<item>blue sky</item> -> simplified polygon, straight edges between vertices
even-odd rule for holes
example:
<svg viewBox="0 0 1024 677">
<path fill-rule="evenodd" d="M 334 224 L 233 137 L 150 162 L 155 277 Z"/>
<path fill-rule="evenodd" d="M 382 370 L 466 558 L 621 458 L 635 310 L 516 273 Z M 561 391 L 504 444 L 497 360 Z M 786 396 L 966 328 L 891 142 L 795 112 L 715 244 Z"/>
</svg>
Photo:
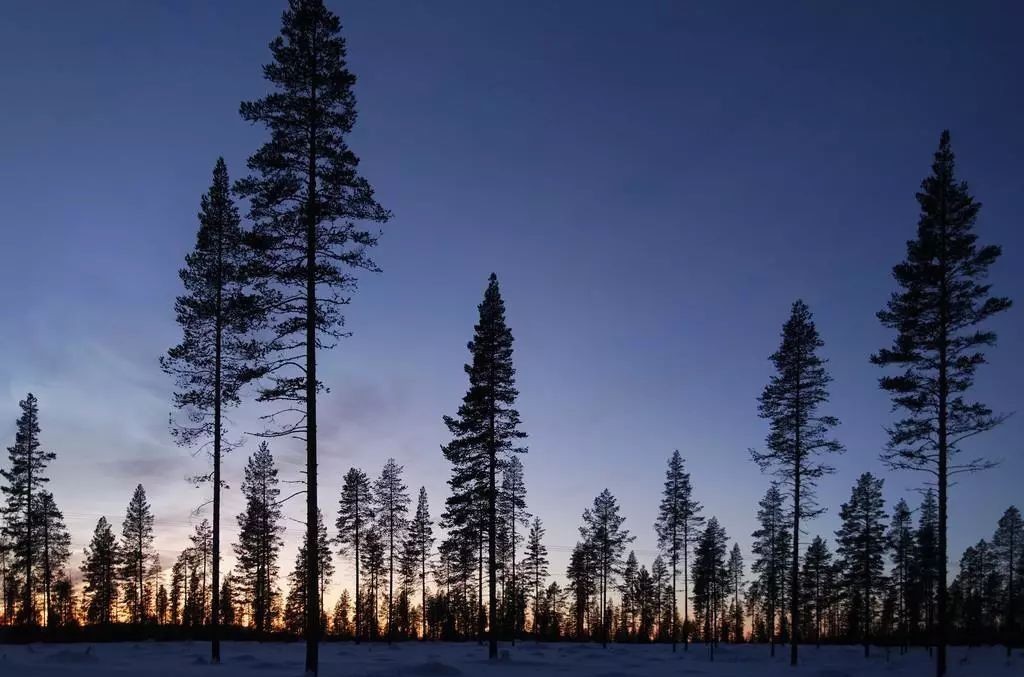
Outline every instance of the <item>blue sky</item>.
<svg viewBox="0 0 1024 677">
<path fill-rule="evenodd" d="M 499 274 L 516 343 L 530 509 L 545 521 L 551 546 L 573 545 L 581 512 L 606 485 L 619 498 L 643 562 L 652 560 L 654 519 L 666 460 L 675 447 L 686 457 L 698 497 L 747 552 L 756 504 L 769 482 L 749 459 L 748 448 L 761 445 L 767 428 L 756 416 L 756 398 L 771 371 L 768 359 L 793 299 L 805 298 L 816 317 L 835 380 L 831 407 L 847 450 L 818 492 L 828 512 L 807 528 L 828 535 L 858 473 L 882 473 L 889 505 L 919 488 L 923 475 L 886 473 L 878 457 L 892 415 L 867 356 L 891 338 L 873 317 L 892 289 L 890 274 L 917 222 L 915 194 L 943 128 L 951 129 L 961 173 L 982 203 L 979 236 L 1005 248 L 991 278 L 997 293 L 1024 300 L 1024 241 L 1019 218 L 1024 140 L 1019 3 L 796 3 L 770 9 L 762 3 L 329 2 L 343 18 L 361 115 L 351 142 L 382 203 L 394 212 L 375 255 L 384 274 L 364 277 L 347 319 L 354 336 L 321 360 L 329 392 L 321 401 L 322 506 L 332 521 L 341 474 L 353 464 L 375 474 L 390 455 L 405 465 L 411 492 L 426 484 L 436 515 L 446 493 L 441 414 L 454 412 L 463 393 L 465 350 L 488 273 Z M 167 430 L 171 385 L 156 360 L 178 337 L 172 309 L 182 258 L 194 243 L 198 202 L 219 154 L 235 178 L 266 134 L 239 120 L 238 102 L 267 92 L 260 69 L 279 26 L 281 2 L 15 2 L 0 22 L 3 104 L 0 109 L 0 435 L 11 440 L 18 400 L 31 389 L 40 399 L 45 444 L 57 452 L 51 484 L 80 552 L 99 514 L 119 523 L 135 483 L 144 482 L 157 514 L 163 564 L 169 567 L 204 496 L 182 479 L 203 469 L 203 461 L 174 446 Z M 1004 460 L 1000 470 L 961 479 L 951 496 L 951 559 L 991 530 L 1007 505 L 1021 502 L 1023 423 L 1020 416 L 971 443 L 970 451 Z M 992 323 L 1001 340 L 978 379 L 977 394 L 1002 412 L 1022 410 L 1024 324 L 1016 307 Z M 239 477 L 251 439 L 227 463 L 226 534 L 233 536 Z M 275 444 L 285 479 L 297 479 L 302 459 L 297 446 Z M 257 410 L 247 406 L 234 416 L 239 431 L 250 427 Z M 288 570 L 300 526 L 289 521 Z M 555 546 L 553 569 L 562 572 L 566 555 Z"/>
</svg>

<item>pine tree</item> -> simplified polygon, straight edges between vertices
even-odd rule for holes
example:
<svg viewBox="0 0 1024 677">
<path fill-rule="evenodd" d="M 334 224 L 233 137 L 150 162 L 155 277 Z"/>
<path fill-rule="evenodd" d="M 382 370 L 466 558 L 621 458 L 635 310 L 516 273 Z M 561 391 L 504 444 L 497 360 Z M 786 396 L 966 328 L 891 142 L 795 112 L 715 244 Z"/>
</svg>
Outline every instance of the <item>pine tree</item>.
<svg viewBox="0 0 1024 677">
<path fill-rule="evenodd" d="M 571 609 L 575 639 L 580 640 L 584 639 L 586 616 L 590 598 L 597 590 L 591 558 L 592 553 L 587 541 L 579 542 L 574 546 L 566 572 L 566 577 L 569 582 L 569 592 L 572 596 Z"/>
<path fill-rule="evenodd" d="M 832 564 L 832 555 L 826 543 L 820 536 L 816 536 L 809 545 L 804 556 L 801 589 L 802 599 L 807 616 L 813 618 L 815 642 L 820 647 L 823 626 L 826 621 L 832 595 L 830 588 Z"/>
<path fill-rule="evenodd" d="M 918 615 L 922 615 L 927 637 L 933 640 L 937 610 L 939 560 L 938 541 L 938 508 L 934 490 L 929 487 L 926 491 L 920 507 L 916 537 L 913 578 L 915 582 L 915 601 L 923 608 Z"/>
<path fill-rule="evenodd" d="M 63 578 L 64 568 L 70 558 L 70 535 L 65 525 L 63 515 L 57 506 L 51 493 L 44 491 L 39 494 L 37 501 L 39 517 L 40 559 L 45 627 L 51 627 L 51 617 L 55 612 L 52 594 L 54 584 Z"/>
<path fill-rule="evenodd" d="M 514 407 L 518 392 L 515 386 L 515 369 L 512 362 L 513 338 L 505 320 L 505 310 L 496 275 L 491 273 L 482 304 L 478 306 L 479 320 L 475 327 L 473 340 L 467 346 L 472 356 L 472 362 L 464 367 L 471 383 L 455 417 L 445 416 L 444 421 L 454 439 L 443 449 L 445 457 L 453 464 L 453 477 L 449 482 L 453 492 L 447 504 L 455 526 L 466 528 L 472 524 L 474 515 L 485 502 L 487 511 L 486 538 L 488 547 L 489 627 L 489 658 L 497 659 L 497 475 L 511 454 L 526 452 L 517 443 L 527 435 L 519 430 L 519 413 Z"/>
<path fill-rule="evenodd" d="M 369 480 L 364 471 L 352 467 L 345 475 L 339 503 L 339 508 L 336 526 L 338 534 L 337 539 L 342 557 L 350 553 L 348 548 L 352 548 L 355 568 L 355 593 L 357 602 L 355 606 L 355 643 L 359 643 L 363 634 L 361 606 L 357 601 L 361 599 L 360 580 L 360 566 L 361 562 L 360 549 L 361 542 L 365 537 L 366 532 L 372 529 L 374 518 L 374 501 Z"/>
<path fill-rule="evenodd" d="M 786 530 L 786 517 L 783 505 L 783 496 L 778 484 L 773 482 L 760 502 L 757 515 L 759 527 L 752 535 L 755 540 L 751 549 L 756 558 L 751 566 L 756 578 L 755 594 L 750 595 L 760 602 L 767 625 L 767 632 L 771 655 L 774 656 L 776 636 L 776 619 L 783 610 L 783 581 L 792 546 L 789 534 Z"/>
<path fill-rule="evenodd" d="M 272 625 L 276 595 L 274 587 L 278 572 L 277 558 L 284 528 L 280 526 L 281 510 L 278 501 L 279 493 L 277 471 L 268 445 L 264 442 L 259 445 L 257 452 L 248 459 L 241 488 L 246 504 L 245 511 L 238 516 L 239 539 L 234 548 L 237 560 L 236 577 L 240 591 L 243 595 L 252 626 L 259 632 L 270 632 Z"/>
<path fill-rule="evenodd" d="M 914 536 L 910 508 L 904 500 L 900 499 L 894 508 L 887 537 L 887 542 L 893 564 L 891 579 L 894 589 L 899 630 L 901 637 L 901 650 L 905 654 L 909 640 L 909 625 L 908 602 L 911 571 L 914 567 Z"/>
<path fill-rule="evenodd" d="M 175 378 L 174 406 L 185 413 L 185 417 L 172 423 L 172 433 L 183 446 L 210 445 L 213 472 L 195 479 L 213 485 L 213 613 L 211 617 L 211 662 L 219 663 L 218 600 L 220 546 L 221 474 L 221 455 L 231 447 L 224 440 L 223 410 L 239 404 L 241 388 L 252 375 L 251 364 L 255 356 L 255 345 L 247 335 L 259 324 L 256 297 L 246 291 L 248 250 L 245 245 L 238 211 L 231 198 L 227 168 L 223 158 L 217 158 L 209 191 L 201 197 L 196 246 L 186 257 L 185 266 L 179 273 L 185 292 L 175 303 L 176 320 L 182 329 L 183 339 L 160 359 L 162 369 Z"/>
<path fill-rule="evenodd" d="M 108 624 L 113 621 L 117 600 L 117 590 L 118 570 L 120 566 L 120 554 L 116 539 L 110 524 L 104 516 L 98 520 L 91 542 L 84 552 L 81 570 L 85 584 L 85 593 L 88 598 L 86 617 L 90 623 Z"/>
<path fill-rule="evenodd" d="M 743 642 L 744 624 L 744 606 L 741 600 L 741 595 L 744 589 L 744 566 L 742 552 L 738 543 L 734 543 L 727 566 L 730 588 L 733 594 L 730 617 L 733 628 L 734 640 L 738 642 Z"/>
<path fill-rule="evenodd" d="M 428 497 L 425 487 L 420 487 L 415 515 L 408 528 L 403 558 L 412 572 L 419 581 L 421 589 L 421 611 L 422 639 L 427 639 L 427 598 L 426 585 L 428 566 L 432 558 L 433 539 L 433 529 L 429 510 Z"/>
<path fill-rule="evenodd" d="M 498 532 L 498 539 L 505 551 L 499 559 L 504 573 L 509 567 L 511 571 L 509 604 L 506 605 L 512 628 L 511 640 L 514 647 L 516 636 L 517 618 L 522 609 L 517 608 L 516 599 L 521 586 L 516 578 L 517 546 L 522 540 L 522 534 L 516 530 L 518 526 L 526 527 L 529 523 L 529 515 L 526 505 L 526 491 L 522 464 L 517 456 L 513 456 L 504 464 L 501 486 L 498 497 L 497 511 L 499 523 Z"/>
<path fill-rule="evenodd" d="M 800 523 L 802 518 L 811 518 L 821 513 L 815 502 L 816 480 L 834 470 L 819 459 L 822 454 L 842 452 L 842 447 L 838 441 L 829 438 L 830 429 L 839 424 L 837 418 L 819 413 L 819 408 L 829 401 L 828 385 L 832 380 L 826 369 L 826 361 L 817 354 L 824 344 L 817 331 L 810 310 L 801 299 L 793 304 L 790 317 L 783 327 L 780 347 L 770 358 L 776 370 L 759 398 L 759 416 L 770 421 L 770 431 L 766 441 L 767 451 L 751 450 L 752 457 L 763 470 L 771 470 L 788 488 L 792 502 L 792 559 L 790 569 L 790 610 L 791 622 L 790 665 L 797 665 L 800 627 L 799 554 Z"/>
<path fill-rule="evenodd" d="M 379 529 L 387 550 L 388 584 L 387 612 L 388 626 L 388 644 L 393 641 L 394 587 L 394 578 L 397 549 L 405 535 L 409 502 L 407 487 L 402 478 L 404 467 L 397 464 L 393 458 L 389 458 L 374 485 L 374 494 Z"/>
<path fill-rule="evenodd" d="M 47 466 L 56 456 L 54 452 L 41 448 L 38 403 L 33 393 L 29 393 L 19 404 L 22 412 L 16 423 L 15 445 L 8 447 L 10 469 L 0 469 L 0 474 L 8 483 L 0 489 L 8 498 L 3 511 L 5 519 L 4 532 L 10 540 L 16 564 L 23 577 L 22 603 L 17 618 L 21 623 L 34 624 L 38 622 L 34 596 L 36 583 L 32 577 L 38 565 L 39 523 L 40 517 L 37 499 L 42 488 L 49 480 L 45 473 Z"/>
<path fill-rule="evenodd" d="M 326 525 L 323 521 L 322 514 L 318 513 L 317 536 L 321 547 L 317 549 L 319 559 L 315 566 L 317 575 L 312 586 L 308 577 L 310 549 L 305 541 L 297 551 L 294 569 L 289 576 L 289 591 L 286 601 L 284 615 L 285 628 L 297 635 L 302 634 L 311 591 L 316 590 L 321 598 L 334 573 L 334 569 L 328 541 Z M 321 614 L 320 623 L 321 632 L 326 629 L 327 619 L 326 614 Z"/>
<path fill-rule="evenodd" d="M 527 539 L 526 552 L 523 564 L 523 573 L 533 590 L 533 612 L 534 634 L 539 636 L 538 619 L 542 593 L 549 571 L 548 551 L 543 542 L 545 530 L 539 517 L 534 517 Z"/>
<path fill-rule="evenodd" d="M 195 603 L 195 625 L 207 625 L 212 614 L 210 575 L 212 571 L 212 529 L 208 520 L 203 519 L 195 528 L 190 538 L 192 545 L 190 549 L 193 557 L 192 564 L 198 583 L 198 594 L 194 597 Z"/>
<path fill-rule="evenodd" d="M 609 589 L 614 583 L 614 578 L 619 568 L 626 545 L 634 540 L 627 529 L 623 528 L 625 518 L 620 515 L 617 502 L 608 489 L 604 489 L 594 500 L 592 507 L 584 511 L 583 516 L 584 525 L 580 528 L 580 533 L 589 551 L 589 558 L 596 574 L 596 581 L 600 607 L 602 645 L 606 648 L 609 637 L 609 627 L 611 620 L 607 615 Z"/>
<path fill-rule="evenodd" d="M 1001 517 L 992 539 L 992 549 L 1002 576 L 1006 583 L 1004 592 L 1005 606 L 1003 628 L 1007 636 L 1007 652 L 1010 656 L 1012 638 L 1017 631 L 1018 623 L 1017 603 L 1019 595 L 1019 574 L 1024 568 L 1024 522 L 1018 509 L 1014 506 L 1010 506 Z"/>
<path fill-rule="evenodd" d="M 18 588 L 17 572 L 13 558 L 13 546 L 6 531 L 0 528 L 0 602 L 3 606 L 3 613 L 0 617 L 4 625 L 9 625 L 13 622 Z"/>
<path fill-rule="evenodd" d="M 163 625 L 173 621 L 171 613 L 170 598 L 166 587 L 162 583 L 158 589 L 156 597 L 156 619 L 158 624 Z"/>
<path fill-rule="evenodd" d="M 220 590 L 220 594 L 214 603 L 219 604 L 219 615 L 223 625 L 229 627 L 235 625 L 235 613 L 234 590 L 232 582 L 232 578 L 229 573 L 223 580 Z"/>
<path fill-rule="evenodd" d="M 681 554 L 683 565 L 684 591 L 684 648 L 688 648 L 689 605 L 688 554 L 699 533 L 704 520 L 700 515 L 703 506 L 692 498 L 692 487 L 689 473 L 685 472 L 683 459 L 676 449 L 668 463 L 664 488 L 657 521 L 655 525 L 659 546 L 669 559 L 672 578 L 672 627 L 671 631 L 673 651 L 675 651 L 678 633 L 675 625 L 677 605 L 676 596 L 676 579 Z"/>
<path fill-rule="evenodd" d="M 859 478 L 852 491 L 850 500 L 840 507 L 841 528 L 836 532 L 837 549 L 843 573 L 843 583 L 851 600 L 850 617 L 851 630 L 855 627 L 859 627 L 865 655 L 869 655 L 871 628 L 874 616 L 874 602 L 884 584 L 883 559 L 886 548 L 884 500 L 882 496 L 883 480 L 865 472 Z"/>
<path fill-rule="evenodd" d="M 1011 307 L 1009 298 L 990 296 L 990 285 L 985 282 L 989 268 L 1002 253 L 997 245 L 978 246 L 974 228 L 981 205 L 970 195 L 967 184 L 955 177 L 955 160 L 948 131 L 943 131 L 930 173 L 916 195 L 920 210 L 916 239 L 908 241 L 906 259 L 894 267 L 893 274 L 899 289 L 878 316 L 883 325 L 897 332 L 891 347 L 880 350 L 870 358 L 876 365 L 902 367 L 902 374 L 880 378 L 880 387 L 890 393 L 895 407 L 907 415 L 890 428 L 888 448 L 883 458 L 891 468 L 926 471 L 935 476 L 938 491 L 937 654 L 936 675 L 943 677 L 946 673 L 947 490 L 950 476 L 990 466 L 981 459 L 958 461 L 962 441 L 993 428 L 1004 420 L 984 404 L 967 399 L 978 366 L 985 363 L 984 349 L 995 344 L 996 333 L 978 328 L 985 320 Z"/>
<path fill-rule="evenodd" d="M 122 529 L 122 541 L 121 545 L 122 565 L 121 577 L 132 623 L 139 624 L 146 620 L 147 610 L 145 604 L 143 588 L 146 571 L 155 554 L 152 547 L 154 518 L 143 487 L 140 483 L 136 488 L 127 509 Z"/>
<path fill-rule="evenodd" d="M 704 641 L 709 645 L 711 659 L 714 660 L 714 647 L 717 641 L 719 624 L 722 619 L 722 608 L 729 582 L 729 573 L 726 563 L 727 535 L 715 517 L 711 517 L 698 542 L 694 555 L 694 576 L 693 597 L 695 613 L 702 625 Z"/>
<path fill-rule="evenodd" d="M 354 270 L 378 270 L 365 251 L 376 243 L 377 235 L 356 225 L 362 221 L 384 223 L 391 215 L 376 202 L 370 184 L 358 174 L 358 159 L 346 142 L 355 122 L 354 76 L 346 66 L 346 47 L 338 17 L 326 9 L 322 0 L 291 0 L 283 15 L 281 34 L 269 44 L 274 60 L 264 67 L 264 76 L 276 90 L 262 99 L 241 103 L 240 114 L 247 122 L 264 124 L 272 138 L 248 159 L 248 168 L 254 173 L 237 184 L 238 192 L 249 201 L 256 242 L 264 265 L 257 271 L 274 314 L 271 319 L 272 337 L 264 346 L 266 357 L 262 371 L 271 381 L 260 393 L 260 400 L 284 402 L 287 410 L 300 412 L 298 421 L 277 433 L 289 436 L 300 435 L 306 440 L 307 525 L 310 548 L 309 579 L 315 578 L 317 489 L 317 395 L 321 385 L 317 375 L 317 349 L 343 336 L 341 310 L 355 286 Z M 312 589 L 306 617 L 306 672 L 317 673 L 320 601 Z"/>
<path fill-rule="evenodd" d="M 336 604 L 333 615 L 332 622 L 332 631 L 336 636 L 344 638 L 349 636 L 352 632 L 351 623 L 349 619 L 350 610 L 352 606 L 351 598 L 347 589 L 344 589 L 341 594 Z"/>
</svg>

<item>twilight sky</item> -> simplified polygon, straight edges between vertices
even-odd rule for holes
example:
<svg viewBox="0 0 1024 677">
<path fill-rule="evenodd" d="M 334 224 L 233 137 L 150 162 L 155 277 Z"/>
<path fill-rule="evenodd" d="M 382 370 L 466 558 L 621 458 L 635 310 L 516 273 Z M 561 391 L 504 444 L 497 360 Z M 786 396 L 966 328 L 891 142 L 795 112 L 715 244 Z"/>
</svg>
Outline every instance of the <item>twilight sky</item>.
<svg viewBox="0 0 1024 677">
<path fill-rule="evenodd" d="M 516 342 L 529 507 L 546 522 L 554 569 L 560 575 L 582 511 L 606 485 L 620 500 L 642 562 L 653 559 L 654 521 L 666 458 L 677 447 L 687 459 L 698 497 L 748 553 L 756 503 L 769 483 L 747 455 L 766 435 L 755 408 L 790 303 L 802 296 L 815 314 L 835 380 L 830 410 L 843 421 L 837 433 L 848 449 L 819 490 L 828 512 L 807 528 L 830 537 L 857 473 L 883 474 L 888 507 L 903 495 L 915 506 L 923 475 L 886 473 L 878 459 L 890 406 L 866 357 L 891 339 L 873 317 L 893 289 L 890 274 L 917 222 L 916 192 L 943 128 L 950 127 L 961 173 L 982 203 L 979 236 L 1005 248 L 991 281 L 1019 305 L 991 324 L 1001 339 L 978 379 L 977 394 L 1002 412 L 1024 410 L 1024 240 L 1020 220 L 1024 43 L 1018 39 L 1024 11 L 1019 3 L 982 2 L 941 9 L 938 3 L 793 3 L 770 11 L 762 3 L 616 2 L 387 2 L 329 2 L 343 18 L 361 116 L 351 142 L 382 203 L 395 212 L 375 255 L 385 273 L 364 278 L 347 317 L 354 336 L 320 361 L 330 392 L 321 403 L 321 502 L 332 528 L 341 474 L 354 464 L 375 475 L 389 455 L 405 465 L 411 495 L 426 484 L 436 516 L 446 496 L 442 414 L 453 413 L 466 386 L 462 365 L 488 272 L 498 272 Z M 206 467 L 168 435 L 171 384 L 156 360 L 180 336 L 171 311 L 184 254 L 194 245 L 197 205 L 219 154 L 235 179 L 266 134 L 237 117 L 238 102 L 267 92 L 261 73 L 284 3 L 276 1 L 35 2 L 14 0 L 0 20 L 0 436 L 10 444 L 19 400 L 31 389 L 40 399 L 44 443 L 59 455 L 51 467 L 52 490 L 72 529 L 76 560 L 100 514 L 119 526 L 135 483 L 143 482 L 154 506 L 162 563 L 169 568 L 206 494 L 183 480 Z M 991 530 L 1007 505 L 1022 503 L 1024 417 L 972 442 L 968 451 L 1004 459 L 999 470 L 961 479 L 951 495 L 951 560 Z M 241 468 L 254 440 L 227 460 L 226 539 L 234 539 Z M 274 444 L 284 480 L 298 479 L 302 457 L 295 443 Z M 289 521 L 282 571 L 290 570 L 301 526 Z M 252 429 L 255 410 L 249 406 L 233 415 L 238 430 Z"/>
</svg>

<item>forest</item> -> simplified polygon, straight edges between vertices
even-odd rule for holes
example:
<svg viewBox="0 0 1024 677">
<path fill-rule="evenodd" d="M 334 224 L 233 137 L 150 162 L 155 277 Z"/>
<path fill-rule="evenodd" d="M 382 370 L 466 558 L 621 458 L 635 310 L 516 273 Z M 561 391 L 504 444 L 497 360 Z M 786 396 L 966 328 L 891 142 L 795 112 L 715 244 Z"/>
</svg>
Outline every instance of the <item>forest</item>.
<svg viewBox="0 0 1024 677">
<path fill-rule="evenodd" d="M 266 138 L 233 182 L 224 159 L 214 160 L 209 188 L 200 198 L 195 245 L 179 271 L 181 295 L 167 304 L 180 329 L 180 340 L 153 361 L 173 385 L 171 437 L 209 460 L 208 473 L 194 480 L 208 492 L 210 509 L 174 562 L 160 562 L 153 546 L 157 521 L 142 483 L 126 494 L 125 513 L 100 517 L 84 552 L 72 553 L 70 533 L 47 473 L 61 458 L 46 444 L 46 402 L 25 394 L 2 472 L 3 505 L 0 538 L 0 640 L 195 639 L 208 640 L 217 663 L 222 639 L 304 639 L 307 671 L 316 673 L 320 641 L 380 642 L 435 640 L 480 642 L 495 659 L 499 642 L 572 640 L 600 643 L 666 643 L 672 651 L 713 650 L 722 643 L 763 643 L 767 652 L 785 651 L 796 666 L 801 645 L 840 644 L 935 651 L 937 675 L 945 675 L 947 644 L 1020 646 L 1024 640 L 1024 521 L 1014 505 L 994 524 L 973 524 L 979 541 L 960 554 L 948 551 L 949 486 L 959 474 L 989 471 L 995 462 L 971 456 L 970 442 L 1006 418 L 972 396 L 975 377 L 998 338 L 986 322 L 1012 305 L 990 289 L 986 276 L 1001 254 L 1000 246 L 978 240 L 980 205 L 957 170 L 950 133 L 944 130 L 915 195 L 920 219 L 906 228 L 906 251 L 892 253 L 892 295 L 874 320 L 891 333 L 891 342 L 863 358 L 892 402 L 893 419 L 880 421 L 890 440 L 881 455 L 886 467 L 921 477 L 921 493 L 886 501 L 882 479 L 867 472 L 851 479 L 848 498 L 836 500 L 841 527 L 833 533 L 815 533 L 818 480 L 835 472 L 828 459 L 845 452 L 825 347 L 808 304 L 795 299 L 770 352 L 772 375 L 745 414 L 765 421 L 764 445 L 747 453 L 766 478 L 748 553 L 705 506 L 714 478 L 690 477 L 685 451 L 643 450 L 665 456 L 664 485 L 649 488 L 659 510 L 654 524 L 627 524 L 614 494 L 596 485 L 592 504 L 579 507 L 579 536 L 564 572 L 551 569 L 543 516 L 532 513 L 524 477 L 528 423 L 519 417 L 513 339 L 497 274 L 486 280 L 475 326 L 467 329 L 466 394 L 440 417 L 449 433 L 436 461 L 450 468 L 447 496 L 428 496 L 425 487 L 411 486 L 396 459 L 383 459 L 377 468 L 350 468 L 340 483 L 317 477 L 317 401 L 328 386 L 317 375 L 317 366 L 348 333 L 343 314 L 357 292 L 357 275 L 381 272 L 370 254 L 391 214 L 379 201 L 346 140 L 356 122 L 355 75 L 349 70 L 340 19 L 319 0 L 290 0 L 263 73 L 271 91 L 239 106 L 241 120 L 265 130 Z M 274 449 L 299 439 L 307 461 L 299 493 L 284 487 Z M 226 413 L 242 406 L 258 409 L 264 428 L 241 443 Z M 328 604 L 324 595 L 341 560 L 354 566 L 355 580 Z M 281 504 L 297 494 L 306 504 L 303 528 L 286 530 Z M 646 562 L 630 547 L 639 530 L 653 530 L 660 554 Z M 228 451 L 248 454 L 243 477 L 224 477 L 221 462 Z M 222 515 L 222 494 L 228 485 L 244 497 L 244 512 Z M 280 561 L 285 536 L 302 541 L 294 562 Z M 220 531 L 224 521 L 237 525 L 237 539 L 227 543 Z"/>
</svg>

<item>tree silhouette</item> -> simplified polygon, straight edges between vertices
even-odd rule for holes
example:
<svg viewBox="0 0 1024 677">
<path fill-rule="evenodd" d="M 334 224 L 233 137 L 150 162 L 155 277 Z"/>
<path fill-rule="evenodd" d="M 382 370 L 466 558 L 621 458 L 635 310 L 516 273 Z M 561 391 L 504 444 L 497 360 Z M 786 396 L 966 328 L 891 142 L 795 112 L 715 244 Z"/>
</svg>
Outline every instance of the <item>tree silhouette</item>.
<svg viewBox="0 0 1024 677">
<path fill-rule="evenodd" d="M 901 374 L 881 377 L 879 386 L 891 394 L 894 408 L 906 414 L 889 429 L 889 443 L 883 458 L 891 468 L 925 471 L 935 476 L 938 495 L 937 650 L 936 675 L 944 677 L 947 670 L 947 497 L 949 476 L 990 467 L 984 459 L 957 460 L 962 442 L 996 426 L 1005 419 L 983 404 L 966 399 L 978 367 L 986 362 L 983 350 L 995 344 L 996 334 L 978 326 L 1011 306 L 1009 298 L 992 296 L 985 280 L 989 268 L 1002 253 L 997 245 L 978 246 L 974 228 L 981 205 L 970 195 L 967 184 L 957 180 L 949 132 L 943 131 L 933 162 L 931 175 L 924 179 L 916 196 L 921 209 L 916 238 L 907 242 L 906 258 L 892 269 L 898 288 L 878 317 L 883 325 L 897 332 L 891 347 L 881 349 L 870 358 L 875 365 L 902 367 Z"/>
<path fill-rule="evenodd" d="M 179 274 L 186 293 L 178 297 L 175 304 L 176 318 L 184 337 L 160 359 L 162 369 L 175 378 L 174 406 L 185 413 L 184 420 L 172 421 L 172 431 L 179 444 L 210 449 L 212 472 L 195 479 L 212 483 L 212 548 L 214 553 L 212 574 L 211 659 L 214 664 L 220 662 L 219 621 L 221 478 L 221 455 L 231 447 L 224 440 L 224 409 L 239 405 L 241 388 L 252 375 L 252 362 L 256 355 L 256 347 L 249 335 L 259 323 L 260 309 L 255 296 L 247 291 L 248 273 L 248 255 L 238 212 L 231 198 L 227 168 L 223 158 L 217 158 L 209 191 L 201 197 L 196 245 Z"/>
<path fill-rule="evenodd" d="M 608 613 L 608 591 L 619 568 L 626 545 L 635 539 L 623 526 L 625 518 L 620 515 L 618 503 L 608 489 L 604 489 L 594 500 L 592 507 L 584 511 L 580 533 L 589 554 L 588 558 L 596 573 L 597 592 L 599 596 L 602 646 L 607 647 L 611 619 Z"/>
<path fill-rule="evenodd" d="M 837 550 L 843 574 L 843 582 L 850 600 L 850 630 L 859 626 L 865 657 L 869 655 L 871 628 L 874 617 L 874 600 L 884 585 L 883 559 L 886 549 L 884 500 L 882 494 L 883 480 L 865 472 L 859 478 L 851 493 L 850 501 L 842 504 L 840 510 L 841 527 L 836 533 Z"/>
<path fill-rule="evenodd" d="M 236 571 L 237 584 L 247 606 L 252 626 L 259 632 L 266 633 L 272 629 L 273 612 L 276 595 L 274 588 L 278 572 L 277 560 L 283 529 L 280 525 L 281 511 L 279 504 L 278 472 L 266 441 L 262 442 L 255 453 L 248 459 L 241 488 L 246 504 L 245 511 L 238 515 L 239 537 L 234 549 L 237 560 Z"/>
<path fill-rule="evenodd" d="M 269 44 L 274 59 L 262 71 L 275 90 L 260 100 L 243 102 L 239 111 L 245 120 L 268 127 L 271 138 L 247 162 L 253 174 L 237 183 L 238 192 L 249 200 L 255 240 L 262 264 L 253 271 L 264 294 L 263 306 L 270 311 L 270 331 L 263 344 L 264 358 L 260 374 L 268 379 L 258 399 L 282 403 L 282 409 L 270 415 L 294 414 L 298 420 L 276 430 L 276 434 L 302 437 L 306 442 L 307 540 L 310 550 L 308 578 L 315 579 L 318 558 L 316 533 L 317 495 L 317 395 L 322 386 L 317 375 L 317 351 L 343 335 L 341 310 L 355 286 L 354 270 L 378 270 L 365 251 L 376 243 L 377 235 L 356 225 L 362 221 L 383 223 L 390 214 L 376 202 L 370 184 L 358 174 L 358 159 L 346 143 L 356 119 L 353 75 L 346 66 L 346 47 L 338 17 L 326 9 L 322 0 L 291 0 L 282 17 L 281 34 Z M 305 671 L 314 674 L 318 671 L 320 600 L 314 586 L 307 601 Z"/>
<path fill-rule="evenodd" d="M 694 543 L 705 518 L 699 515 L 703 507 L 693 499 L 691 482 L 689 473 L 685 472 L 683 459 L 676 449 L 668 462 L 662 500 L 655 528 L 660 549 L 670 558 L 672 607 L 671 624 L 672 647 L 674 652 L 678 635 L 676 626 L 677 606 L 676 593 L 677 587 L 676 580 L 680 556 L 683 563 L 684 593 L 684 648 L 688 649 L 689 602 L 688 557 L 691 543 Z"/>
<path fill-rule="evenodd" d="M 154 536 L 153 532 L 154 518 L 143 487 L 140 483 L 134 491 L 132 498 L 128 505 L 122 528 L 121 560 L 122 568 L 121 578 L 123 582 L 132 623 L 139 624 L 146 620 L 147 611 L 144 593 L 144 580 L 147 568 L 155 556 L 152 546 Z"/>
<path fill-rule="evenodd" d="M 759 416 L 771 422 L 766 451 L 751 450 L 752 458 L 765 470 L 771 470 L 788 487 L 792 502 L 791 515 L 792 521 L 790 583 L 790 665 L 797 666 L 800 622 L 799 557 L 801 518 L 810 518 L 822 512 L 816 507 L 814 493 L 817 479 L 834 470 L 817 458 L 822 454 L 842 452 L 842 446 L 829 436 L 830 429 L 839 424 L 837 418 L 819 413 L 819 407 L 827 403 L 829 398 L 828 388 L 831 378 L 818 351 L 824 344 L 818 333 L 809 309 L 803 301 L 799 300 L 793 304 L 790 317 L 783 327 L 780 347 L 770 358 L 776 370 L 759 398 Z"/>
</svg>

